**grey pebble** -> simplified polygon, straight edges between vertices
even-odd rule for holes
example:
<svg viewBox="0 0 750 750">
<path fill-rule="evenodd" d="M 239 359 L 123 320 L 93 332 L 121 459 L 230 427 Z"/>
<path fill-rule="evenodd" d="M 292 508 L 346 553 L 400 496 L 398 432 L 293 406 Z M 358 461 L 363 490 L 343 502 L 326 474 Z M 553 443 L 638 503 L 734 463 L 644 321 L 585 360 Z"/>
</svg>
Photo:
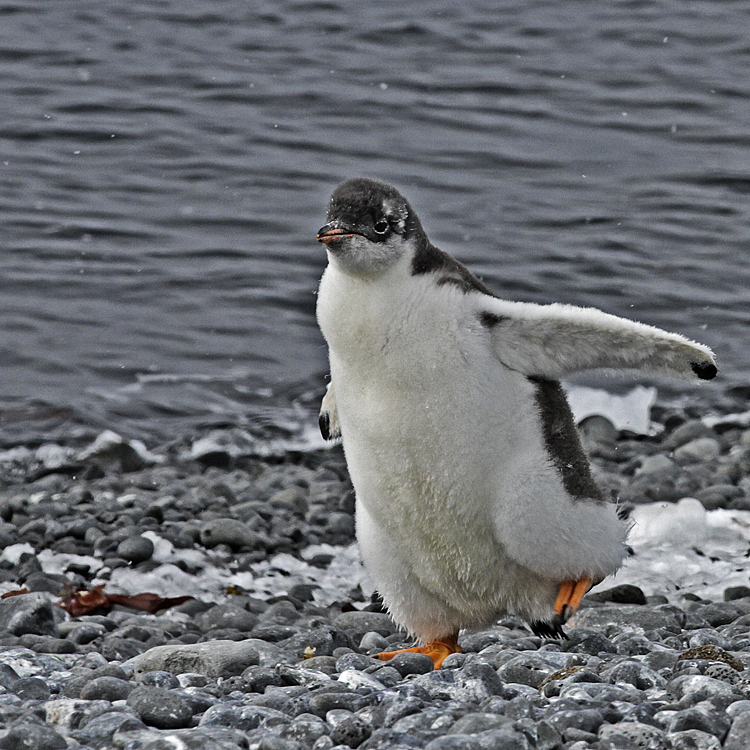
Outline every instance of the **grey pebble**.
<svg viewBox="0 0 750 750">
<path fill-rule="evenodd" d="M 252 705 L 246 706 L 236 706 L 225 704 L 216 704 L 205 711 L 199 722 L 199 726 L 204 727 L 223 726 L 235 728 L 244 731 L 254 730 L 261 726 L 268 729 L 275 727 L 284 727 L 290 723 L 291 717 L 283 712 L 269 707 Z"/>
<path fill-rule="evenodd" d="M 680 732 L 693 729 L 710 734 L 721 740 L 728 732 L 731 722 L 725 711 L 719 711 L 711 705 L 702 705 L 676 712 L 669 724 L 669 733 Z"/>
<path fill-rule="evenodd" d="M 711 734 L 694 729 L 677 732 L 668 733 L 667 738 L 669 750 L 721 750 L 721 744 L 719 740 Z"/>
<path fill-rule="evenodd" d="M 709 437 L 701 437 L 693 440 L 680 446 L 674 452 L 674 457 L 680 464 L 690 464 L 698 462 L 709 462 L 717 458 L 721 452 L 721 448 L 719 443 L 716 439 Z"/>
<path fill-rule="evenodd" d="M 0 747 L 4 750 L 63 750 L 69 746 L 64 737 L 50 727 L 37 724 L 28 724 L 22 723 L 14 726 L 6 731 L 0 730 Z"/>
<path fill-rule="evenodd" d="M 145 724 L 160 729 L 176 729 L 189 726 L 193 715 L 192 707 L 189 701 L 179 694 L 162 688 L 147 686 L 139 686 L 130 693 L 127 699 L 127 704 Z"/>
<path fill-rule="evenodd" d="M 507 724 L 512 724 L 512 720 L 504 716 L 492 713 L 485 713 L 478 712 L 466 714 L 456 721 L 451 727 L 448 732 L 450 734 L 475 734 L 489 730 L 498 728 Z"/>
<path fill-rule="evenodd" d="M 245 523 L 233 518 L 224 518 L 220 519 L 214 519 L 204 522 L 199 528 L 199 537 L 201 544 L 207 547 L 214 547 L 224 543 L 233 548 L 240 548 L 244 547 L 255 548 L 261 545 L 261 538 L 259 534 L 248 527 Z"/>
<path fill-rule="evenodd" d="M 144 562 L 152 557 L 155 548 L 152 540 L 147 537 L 141 536 L 130 536 L 118 544 L 116 551 L 117 555 L 131 563 L 136 564 Z"/>
<path fill-rule="evenodd" d="M 335 709 L 345 709 L 353 713 L 363 706 L 364 702 L 362 698 L 358 693 L 346 691 L 347 692 L 329 692 L 319 693 L 310 697 L 308 707 L 309 712 L 324 719 L 328 711 Z"/>
<path fill-rule="evenodd" d="M 154 670 L 147 672 L 138 674 L 136 678 L 138 684 L 147 686 L 158 687 L 166 689 L 174 689 L 180 687 L 180 681 L 175 675 L 170 672 L 159 670 Z"/>
<path fill-rule="evenodd" d="M 331 732 L 330 737 L 334 744 L 344 745 L 351 748 L 357 748 L 372 735 L 372 729 L 371 725 L 355 714 L 346 718 L 335 726 Z"/>
<path fill-rule="evenodd" d="M 328 725 L 323 721 L 315 717 L 317 720 L 310 720 L 297 717 L 297 719 L 283 728 L 281 736 L 287 739 L 295 740 L 305 745 L 311 745 L 315 743 L 322 737 L 329 737 L 331 731 Z M 336 743 L 330 742 L 331 747 Z"/>
<path fill-rule="evenodd" d="M 750 711 L 746 711 L 734 717 L 732 720 L 731 726 L 724 742 L 724 750 L 747 750 L 750 746 Z"/>
<path fill-rule="evenodd" d="M 105 700 L 111 702 L 118 700 L 125 700 L 136 687 L 133 683 L 111 676 L 100 676 L 86 683 L 81 690 L 80 694 L 82 699 L 89 700 Z"/>
<path fill-rule="evenodd" d="M 9 633 L 15 635 L 31 634 L 58 637 L 58 631 L 52 604 L 48 595 L 41 593 L 31 593 L 0 600 L 0 632 Z"/>
<path fill-rule="evenodd" d="M 45 681 L 37 677 L 21 677 L 12 684 L 11 689 L 12 693 L 25 701 L 42 701 L 48 699 L 51 693 L 49 688 Z"/>
<path fill-rule="evenodd" d="M 366 633 L 375 632 L 382 636 L 392 635 L 399 630 L 389 615 L 381 613 L 361 611 L 352 611 L 343 613 L 335 618 L 333 622 L 334 627 L 347 632 L 352 640 L 357 644 Z"/>
<path fill-rule="evenodd" d="M 106 632 L 104 627 L 91 623 L 80 623 L 71 628 L 67 633 L 66 638 L 75 644 L 82 645 L 90 643 L 102 635 Z"/>
<path fill-rule="evenodd" d="M 425 654 L 410 652 L 402 652 L 387 661 L 387 665 L 397 670 L 402 677 L 412 674 L 423 674 L 434 670 L 434 663 L 432 659 Z"/>
<path fill-rule="evenodd" d="M 249 640 L 239 641 L 219 640 L 206 643 L 179 645 L 169 644 L 152 648 L 134 658 L 132 663 L 136 677 L 149 671 L 167 671 L 176 675 L 186 672 L 197 673 L 216 679 L 241 674 L 248 666 L 257 665 L 260 660 L 259 651 L 256 642 Z"/>
<path fill-rule="evenodd" d="M 547 716 L 547 721 L 560 733 L 564 736 L 567 729 L 574 728 L 589 733 L 596 734 L 600 727 L 605 722 L 600 710 L 585 708 L 580 710 L 564 710 L 552 712 Z"/>
<path fill-rule="evenodd" d="M 195 622 L 204 633 L 223 628 L 232 628 L 244 632 L 250 632 L 258 624 L 258 616 L 239 606 L 232 604 L 219 604 L 212 607 L 197 617 Z"/>
<path fill-rule="evenodd" d="M 363 652 L 368 653 L 375 651 L 387 651 L 389 646 L 389 645 L 385 638 L 380 634 L 374 631 L 369 631 L 362 636 L 359 645 L 359 650 Z"/>
<path fill-rule="evenodd" d="M 85 722 L 81 722 L 82 728 L 70 732 L 71 736 L 82 744 L 105 748 L 113 743 L 109 742 L 116 732 L 141 730 L 145 728 L 144 724 L 130 712 L 110 710 L 99 714 Z"/>
</svg>

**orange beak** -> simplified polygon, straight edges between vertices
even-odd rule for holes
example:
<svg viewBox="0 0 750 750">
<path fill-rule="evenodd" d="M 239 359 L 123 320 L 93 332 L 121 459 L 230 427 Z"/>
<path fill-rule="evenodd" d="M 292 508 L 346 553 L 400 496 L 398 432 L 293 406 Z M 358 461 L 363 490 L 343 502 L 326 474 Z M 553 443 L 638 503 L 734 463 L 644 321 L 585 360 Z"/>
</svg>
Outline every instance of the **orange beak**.
<svg viewBox="0 0 750 750">
<path fill-rule="evenodd" d="M 354 233 L 340 227 L 334 223 L 329 223 L 320 229 L 317 234 L 317 241 L 327 244 L 339 239 L 353 236 Z"/>
</svg>

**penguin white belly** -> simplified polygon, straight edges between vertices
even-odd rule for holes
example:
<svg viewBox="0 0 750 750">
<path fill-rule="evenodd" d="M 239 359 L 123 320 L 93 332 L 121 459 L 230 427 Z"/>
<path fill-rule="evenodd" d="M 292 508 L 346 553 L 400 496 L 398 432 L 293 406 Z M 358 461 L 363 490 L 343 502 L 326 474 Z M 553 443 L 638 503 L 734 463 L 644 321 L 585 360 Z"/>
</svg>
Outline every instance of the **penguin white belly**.
<svg viewBox="0 0 750 750">
<path fill-rule="evenodd" d="M 568 495 L 544 445 L 533 385 L 526 377 L 500 365 L 488 347 L 473 339 L 473 331 L 451 336 L 457 315 L 454 290 L 448 290 L 435 309 L 422 304 L 419 318 L 382 333 L 383 347 L 374 356 L 360 356 L 341 339 L 342 357 L 337 350 L 337 336 L 322 325 L 330 346 L 331 370 L 347 461 L 358 499 L 358 538 L 366 565 L 396 620 L 425 639 L 461 628 L 484 624 L 503 612 L 511 611 L 535 620 L 549 617 L 560 581 L 588 574 L 604 575 L 617 568 L 622 558 L 623 531 L 611 505 L 575 501 Z M 347 322 L 349 335 L 358 327 Z"/>
</svg>

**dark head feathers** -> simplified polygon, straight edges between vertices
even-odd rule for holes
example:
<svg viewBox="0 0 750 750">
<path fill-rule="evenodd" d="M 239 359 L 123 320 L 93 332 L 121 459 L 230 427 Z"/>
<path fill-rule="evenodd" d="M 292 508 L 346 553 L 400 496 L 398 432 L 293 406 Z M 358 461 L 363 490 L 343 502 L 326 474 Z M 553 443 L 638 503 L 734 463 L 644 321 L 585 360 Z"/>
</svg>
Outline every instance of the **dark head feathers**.
<svg viewBox="0 0 750 750">
<path fill-rule="evenodd" d="M 415 243 L 411 270 L 413 275 L 433 273 L 438 275 L 437 283 L 456 286 L 465 293 L 476 291 L 489 295 L 493 294 L 468 269 L 452 257 L 431 244 L 418 218 L 408 202 L 397 189 L 383 182 L 367 178 L 351 178 L 340 184 L 333 193 L 329 203 L 327 220 L 363 235 L 374 241 L 380 241 L 393 232 Z M 385 218 L 388 222 L 388 231 L 382 234 L 373 230 L 375 223 Z"/>
<path fill-rule="evenodd" d="M 382 239 L 383 232 L 373 236 L 369 230 L 376 224 L 383 221 L 387 222 L 389 232 L 394 232 L 408 238 L 424 233 L 418 218 L 407 201 L 396 188 L 377 180 L 366 178 L 352 178 L 340 184 L 333 192 L 328 207 L 327 218 L 328 222 L 336 222 L 342 226 L 354 229 L 376 241 Z"/>
</svg>

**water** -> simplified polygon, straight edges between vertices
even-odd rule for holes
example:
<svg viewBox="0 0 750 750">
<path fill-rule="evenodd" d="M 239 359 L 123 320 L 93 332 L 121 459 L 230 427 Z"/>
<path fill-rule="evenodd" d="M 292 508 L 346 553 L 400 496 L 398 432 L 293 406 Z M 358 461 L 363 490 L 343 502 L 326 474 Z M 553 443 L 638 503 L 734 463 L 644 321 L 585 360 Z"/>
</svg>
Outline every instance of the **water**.
<svg viewBox="0 0 750 750">
<path fill-rule="evenodd" d="M 371 175 L 394 183 L 407 195 L 434 242 L 466 262 L 499 294 L 522 300 L 590 305 L 684 333 L 715 348 L 723 373 L 715 390 L 687 391 L 689 399 L 710 399 L 721 388 L 744 383 L 750 360 L 750 217 L 750 6 L 743 0 L 487 2 L 354 3 L 343 0 L 251 2 L 237 0 L 0 1 L 0 269 L 1 437 L 5 442 L 77 424 L 159 441 L 206 423 L 250 424 L 304 421 L 325 384 L 325 349 L 314 319 L 315 289 L 326 259 L 315 239 L 331 189 L 346 176 Z"/>
</svg>

